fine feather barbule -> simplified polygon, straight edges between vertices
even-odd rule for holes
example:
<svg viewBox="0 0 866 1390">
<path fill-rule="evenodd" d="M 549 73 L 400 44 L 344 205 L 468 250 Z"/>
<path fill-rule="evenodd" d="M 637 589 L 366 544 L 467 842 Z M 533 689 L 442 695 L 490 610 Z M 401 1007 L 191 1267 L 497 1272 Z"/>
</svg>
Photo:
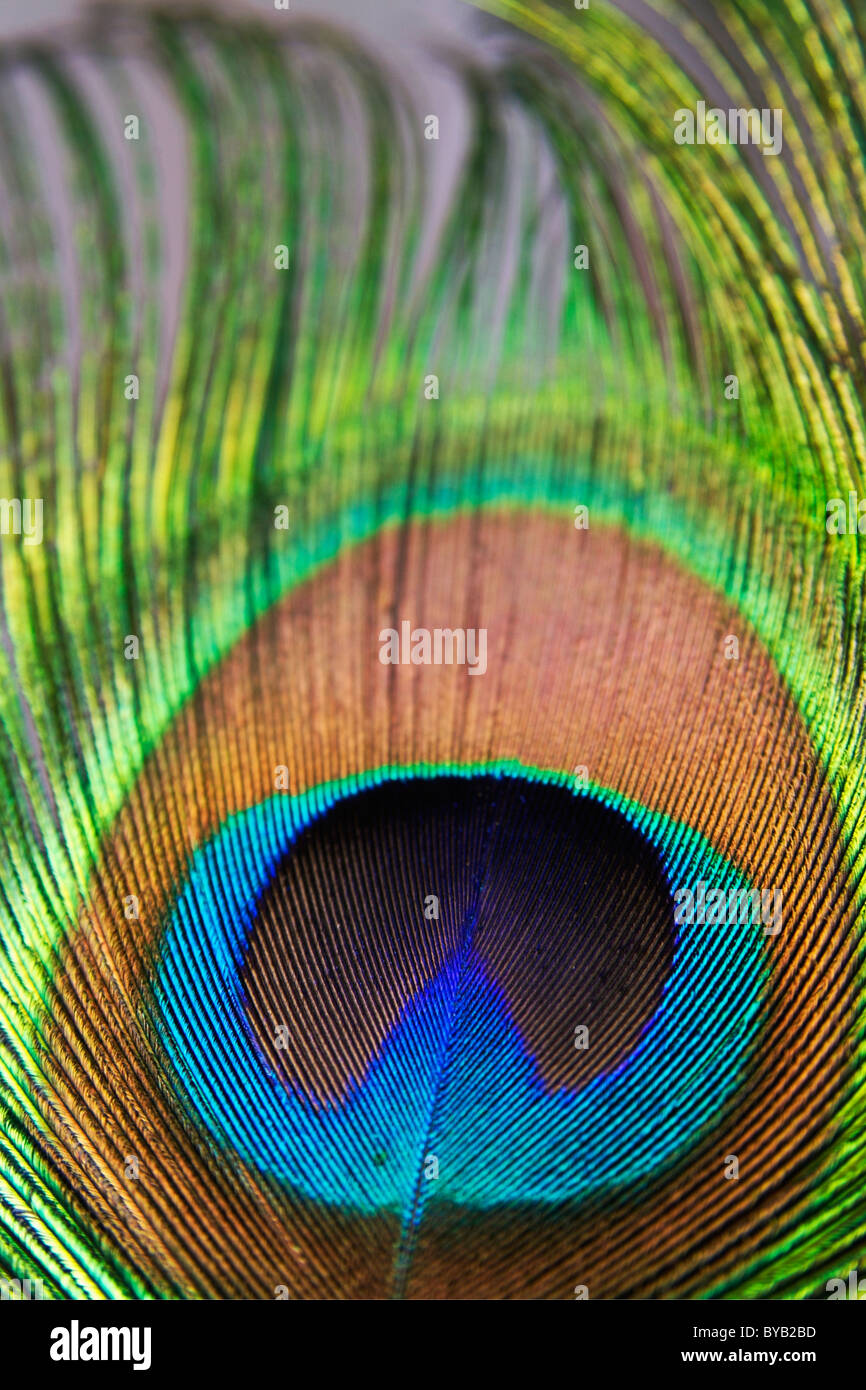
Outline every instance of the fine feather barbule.
<svg viewBox="0 0 866 1390">
<path fill-rule="evenodd" d="M 269 25 L 165 7 L 118 17 L 100 9 L 76 39 L 22 43 L 0 51 L 0 466 L 2 473 L 2 848 L 0 1272 L 67 1298 L 460 1298 L 809 1297 L 866 1255 L 862 1185 L 862 763 L 863 219 L 861 21 L 853 7 L 681 5 L 637 19 L 602 3 L 586 11 L 534 3 L 490 5 L 498 20 L 477 44 L 436 55 L 451 96 L 436 112 L 421 81 L 342 30 L 279 15 Z M 782 111 L 780 146 L 676 141 L 677 113 L 701 103 Z"/>
</svg>

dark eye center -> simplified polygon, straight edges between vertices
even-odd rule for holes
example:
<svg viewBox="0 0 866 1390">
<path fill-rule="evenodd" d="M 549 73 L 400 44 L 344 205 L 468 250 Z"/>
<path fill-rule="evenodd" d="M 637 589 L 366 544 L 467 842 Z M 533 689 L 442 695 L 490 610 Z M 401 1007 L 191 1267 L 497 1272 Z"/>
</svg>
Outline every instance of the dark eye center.
<svg viewBox="0 0 866 1390">
<path fill-rule="evenodd" d="M 500 994 L 547 1087 L 577 1087 L 610 1070 L 630 1052 L 659 1003 L 673 959 L 675 929 L 670 891 L 656 851 L 620 812 L 554 783 L 488 776 L 394 781 L 347 796 L 304 830 L 283 858 L 261 900 L 250 938 L 242 980 L 258 1043 L 280 1076 L 318 1099 L 338 1097 L 362 1077 L 407 1005 L 444 972 L 453 1008 L 470 974 Z"/>
</svg>

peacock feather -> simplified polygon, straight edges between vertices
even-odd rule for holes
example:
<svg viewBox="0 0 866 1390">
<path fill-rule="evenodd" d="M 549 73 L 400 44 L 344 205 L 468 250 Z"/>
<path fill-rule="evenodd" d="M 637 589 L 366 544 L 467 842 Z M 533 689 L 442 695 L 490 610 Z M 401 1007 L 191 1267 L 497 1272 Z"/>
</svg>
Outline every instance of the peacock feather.
<svg viewBox="0 0 866 1390">
<path fill-rule="evenodd" d="M 864 697 L 866 464 L 866 20 L 856 0 L 489 1 L 460 41 L 440 45 L 422 72 L 344 29 L 276 10 L 268 19 L 176 8 L 94 9 L 81 29 L 0 49 L 0 798 L 0 1096 L 0 1272 L 59 1298 L 574 1298 L 809 1298 L 866 1257 L 864 1027 Z M 676 117 L 700 110 L 775 112 L 780 141 L 679 140 Z"/>
</svg>

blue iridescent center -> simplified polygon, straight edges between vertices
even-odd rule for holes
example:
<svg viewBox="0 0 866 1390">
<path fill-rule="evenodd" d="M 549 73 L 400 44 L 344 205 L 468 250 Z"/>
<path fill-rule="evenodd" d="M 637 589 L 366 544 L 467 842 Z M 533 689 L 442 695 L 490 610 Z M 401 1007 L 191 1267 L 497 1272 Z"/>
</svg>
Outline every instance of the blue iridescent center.
<svg viewBox="0 0 866 1390">
<path fill-rule="evenodd" d="M 469 951 L 446 959 L 431 980 L 408 999 L 361 1076 L 353 1077 L 344 1094 L 323 1101 L 280 1075 L 259 1044 L 249 1017 L 243 975 L 245 959 L 261 899 L 297 838 L 341 801 L 388 781 L 491 777 L 550 782 L 617 812 L 654 847 L 671 891 L 682 883 L 704 881 L 727 890 L 749 886 L 697 833 L 599 787 L 572 787 L 562 774 L 501 763 L 469 767 L 382 769 L 296 797 L 281 793 L 232 817 L 193 856 L 166 923 L 154 994 L 165 1047 L 190 1109 L 224 1148 L 307 1197 L 364 1214 L 387 1211 L 416 1221 L 426 1201 L 444 1200 L 484 1210 L 503 1203 L 576 1201 L 595 1191 L 644 1181 L 682 1157 L 716 1121 L 740 1083 L 757 1030 L 766 968 L 762 925 L 744 921 L 676 925 L 671 967 L 658 1004 L 631 1050 L 612 1069 L 577 1088 L 549 1085 L 513 1016 L 508 997 L 483 960 Z"/>
</svg>

